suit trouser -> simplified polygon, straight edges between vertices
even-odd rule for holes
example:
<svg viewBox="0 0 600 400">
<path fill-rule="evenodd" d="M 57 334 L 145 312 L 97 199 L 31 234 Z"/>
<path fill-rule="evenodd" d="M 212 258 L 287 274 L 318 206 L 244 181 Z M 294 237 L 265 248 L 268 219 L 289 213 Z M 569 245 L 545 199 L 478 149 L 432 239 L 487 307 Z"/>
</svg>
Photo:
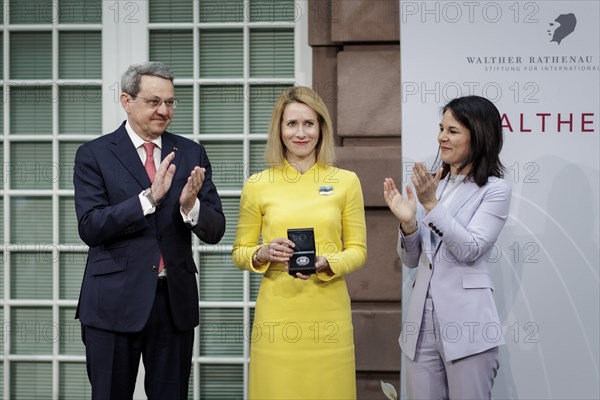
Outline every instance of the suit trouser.
<svg viewBox="0 0 600 400">
<path fill-rule="evenodd" d="M 132 333 L 113 332 L 82 325 L 82 336 L 86 349 L 86 361 L 88 376 L 92 386 L 92 400 L 132 400 L 140 359 L 142 357 L 145 369 L 145 390 L 149 400 L 187 399 L 193 344 L 194 330 L 177 331 L 172 320 L 169 295 L 165 285 L 157 291 L 153 307 L 148 321 L 142 332 Z"/>
<path fill-rule="evenodd" d="M 478 400 L 491 399 L 491 390 L 499 367 L 498 358 L 498 346 L 483 352 L 449 362 L 445 360 L 440 329 L 432 299 L 426 299 L 422 323 L 414 362 L 404 355 L 407 383 L 407 392 L 409 399 L 415 399 L 440 400 L 444 399 L 461 400 Z"/>
</svg>

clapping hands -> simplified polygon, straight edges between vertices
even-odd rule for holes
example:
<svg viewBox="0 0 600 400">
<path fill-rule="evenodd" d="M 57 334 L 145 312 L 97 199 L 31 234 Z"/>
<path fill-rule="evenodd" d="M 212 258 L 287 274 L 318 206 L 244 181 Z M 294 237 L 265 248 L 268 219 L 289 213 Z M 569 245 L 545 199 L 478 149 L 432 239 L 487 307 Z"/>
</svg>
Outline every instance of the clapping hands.
<svg viewBox="0 0 600 400">
<path fill-rule="evenodd" d="M 441 177 L 442 169 L 439 169 L 433 177 L 427 169 L 424 163 L 415 163 L 413 168 L 414 174 L 411 179 L 415 188 L 414 192 L 411 186 L 406 185 L 406 197 L 403 196 L 397 188 L 392 178 L 385 178 L 383 185 L 384 187 L 384 199 L 389 208 L 400 222 L 404 231 L 412 231 L 416 230 L 416 210 L 417 212 L 416 201 L 418 200 L 424 208 L 427 213 L 437 204 L 436 192 L 437 186 Z"/>
</svg>

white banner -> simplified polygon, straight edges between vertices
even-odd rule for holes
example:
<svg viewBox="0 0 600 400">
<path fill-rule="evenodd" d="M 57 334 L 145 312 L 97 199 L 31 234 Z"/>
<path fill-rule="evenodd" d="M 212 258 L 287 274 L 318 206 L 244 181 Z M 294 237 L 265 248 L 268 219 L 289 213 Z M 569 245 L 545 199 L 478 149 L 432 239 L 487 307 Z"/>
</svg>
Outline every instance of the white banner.
<svg viewBox="0 0 600 400">
<path fill-rule="evenodd" d="M 430 166 L 437 153 L 437 133 L 443 105 L 453 98 L 466 95 L 481 95 L 493 101 L 503 116 L 505 143 L 500 157 L 507 169 L 505 177 L 513 186 L 511 214 L 496 246 L 494 274 L 495 293 L 507 345 L 500 348 L 500 370 L 494 386 L 494 399 L 600 399 L 599 348 L 600 291 L 599 287 L 600 87 L 600 1 L 404 1 L 400 3 L 402 102 L 402 141 L 405 183 L 414 161 L 424 161 Z M 410 275 L 405 267 L 403 305 L 408 303 Z"/>
</svg>

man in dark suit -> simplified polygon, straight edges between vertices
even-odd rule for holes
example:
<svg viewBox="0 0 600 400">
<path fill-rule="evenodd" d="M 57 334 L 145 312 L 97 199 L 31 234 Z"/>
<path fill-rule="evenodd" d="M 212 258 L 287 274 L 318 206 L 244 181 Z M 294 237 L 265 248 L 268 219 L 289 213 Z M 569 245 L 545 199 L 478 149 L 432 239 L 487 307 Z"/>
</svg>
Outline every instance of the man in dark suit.
<svg viewBox="0 0 600 400">
<path fill-rule="evenodd" d="M 220 199 L 211 178 L 211 165 L 202 145 L 166 131 L 176 106 L 172 72 L 167 65 L 151 62 L 132 66 L 123 74 L 120 100 L 128 119 L 115 131 L 81 146 L 76 153 L 74 174 L 75 202 L 80 237 L 90 247 L 76 315 L 82 325 L 82 336 L 86 349 L 86 361 L 93 399 L 132 399 L 141 355 L 145 366 L 145 389 L 149 399 L 186 399 L 191 363 L 194 329 L 199 323 L 197 272 L 192 255 L 192 232 L 203 241 L 210 244 L 218 243 L 225 231 L 225 220 Z"/>
</svg>

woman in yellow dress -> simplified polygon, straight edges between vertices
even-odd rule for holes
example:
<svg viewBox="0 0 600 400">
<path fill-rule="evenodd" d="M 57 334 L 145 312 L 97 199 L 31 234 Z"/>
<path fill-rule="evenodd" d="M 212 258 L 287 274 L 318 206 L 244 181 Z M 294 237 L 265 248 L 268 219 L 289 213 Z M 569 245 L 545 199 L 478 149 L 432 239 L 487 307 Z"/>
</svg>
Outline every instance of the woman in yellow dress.
<svg viewBox="0 0 600 400">
<path fill-rule="evenodd" d="M 325 105 L 317 93 L 307 87 L 293 87 L 282 94 L 274 108 L 264 158 L 271 167 L 250 177 L 246 182 L 241 195 L 239 220 L 233 250 L 233 259 L 238 268 L 264 274 L 257 299 L 251 339 L 249 397 L 256 400 L 277 399 L 356 399 L 354 347 L 351 306 L 344 276 L 362 267 L 366 260 L 366 234 L 363 197 L 359 179 L 355 173 L 335 167 L 332 124 Z M 287 229 L 313 228 L 316 248 L 316 274 L 288 273 L 289 262 L 295 244 L 287 238 Z"/>
</svg>

